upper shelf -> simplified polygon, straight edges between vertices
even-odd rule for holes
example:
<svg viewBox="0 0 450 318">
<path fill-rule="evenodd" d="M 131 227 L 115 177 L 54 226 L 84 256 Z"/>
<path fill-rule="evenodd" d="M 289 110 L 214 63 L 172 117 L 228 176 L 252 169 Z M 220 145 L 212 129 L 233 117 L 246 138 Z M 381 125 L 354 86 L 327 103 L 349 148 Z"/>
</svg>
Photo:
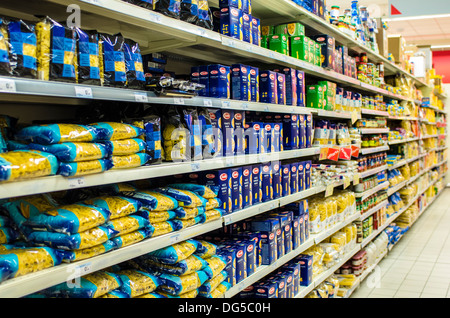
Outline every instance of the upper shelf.
<svg viewBox="0 0 450 318">
<path fill-rule="evenodd" d="M 301 60 L 267 49 L 222 35 L 218 33 L 186 22 L 171 18 L 159 13 L 118 0 L 44 0 L 46 5 L 31 3 L 25 0 L 4 0 L 0 5 L 8 15 L 36 20 L 35 16 L 49 15 L 56 20 L 64 20 L 68 17 L 67 6 L 75 4 L 79 6 L 81 11 L 81 24 L 83 28 L 92 29 L 111 34 L 120 33 L 126 38 L 130 38 L 139 42 L 142 53 L 159 52 L 168 52 L 201 62 L 226 64 L 243 63 L 269 69 L 276 67 L 292 67 L 303 70 L 309 75 L 334 82 L 344 87 L 348 87 L 364 93 L 379 94 L 392 99 L 409 100 L 404 97 L 333 71 L 329 71 Z M 270 13 L 277 17 L 276 12 L 283 9 L 287 12 L 291 12 L 279 22 L 292 20 L 292 15 L 300 15 L 300 21 L 311 27 L 324 28 L 323 30 L 336 37 L 343 36 L 347 37 L 331 25 L 296 5 L 291 1 L 278 0 L 276 4 L 272 1 L 255 0 L 253 5 L 254 15 L 264 19 Z M 310 20 L 304 22 L 305 16 Z M 279 18 L 284 17 L 278 13 Z"/>
</svg>

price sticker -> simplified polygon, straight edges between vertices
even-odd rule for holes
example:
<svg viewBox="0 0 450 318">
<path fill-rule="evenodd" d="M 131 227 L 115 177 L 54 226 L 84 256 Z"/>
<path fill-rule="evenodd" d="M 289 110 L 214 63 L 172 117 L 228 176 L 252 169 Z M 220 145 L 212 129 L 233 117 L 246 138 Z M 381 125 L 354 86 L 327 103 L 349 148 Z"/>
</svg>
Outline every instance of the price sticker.
<svg viewBox="0 0 450 318">
<path fill-rule="evenodd" d="M 354 112 L 351 112 L 351 119 L 353 125 L 358 119 L 358 113 L 356 111 L 352 111 Z"/>
<path fill-rule="evenodd" d="M 170 244 L 174 244 L 180 241 L 180 234 L 176 234 L 171 236 L 170 236 L 169 240 Z"/>
<path fill-rule="evenodd" d="M 351 182 L 349 177 L 345 176 L 343 178 L 344 185 L 343 183 L 344 190 L 345 189 L 350 186 L 350 184 Z"/>
<path fill-rule="evenodd" d="M 333 195 L 334 188 L 334 184 L 330 184 L 326 187 L 325 196 L 325 197 L 329 197 L 329 196 Z"/>
<path fill-rule="evenodd" d="M 0 79 L 0 92 L 16 93 L 16 88 L 15 81 L 10 79 Z"/>
<path fill-rule="evenodd" d="M 174 98 L 174 104 L 177 105 L 184 105 L 185 103 L 185 102 L 184 98 Z"/>
<path fill-rule="evenodd" d="M 85 181 L 84 177 L 79 177 L 75 178 L 68 178 L 69 186 L 69 188 L 73 189 L 76 188 L 84 187 L 85 185 Z"/>
<path fill-rule="evenodd" d="M 161 21 L 161 16 L 159 14 L 152 12 L 150 12 L 150 19 L 153 23 L 154 22 L 160 23 Z"/>
<path fill-rule="evenodd" d="M 141 102 L 145 103 L 148 102 L 148 97 L 147 93 L 143 92 L 135 92 L 134 94 L 136 103 L 137 102 Z"/>
<path fill-rule="evenodd" d="M 77 266 L 76 271 L 79 275 L 80 276 L 76 275 L 79 277 L 83 276 L 92 272 L 92 263 L 90 262 L 83 265 Z"/>
<path fill-rule="evenodd" d="M 75 89 L 75 93 L 76 97 L 81 98 L 93 98 L 93 94 L 92 89 L 91 87 L 80 87 L 76 86 Z"/>
<path fill-rule="evenodd" d="M 356 173 L 355 175 L 354 173 L 353 179 L 353 183 L 354 185 L 358 185 L 360 182 L 360 174 Z"/>
<path fill-rule="evenodd" d="M 191 163 L 191 170 L 194 171 L 199 171 L 200 169 L 200 163 Z"/>
<path fill-rule="evenodd" d="M 230 101 L 223 100 L 221 104 L 222 104 L 222 108 L 230 108 L 231 106 L 231 105 Z"/>
<path fill-rule="evenodd" d="M 213 104 L 211 99 L 204 99 L 203 102 L 204 106 L 207 107 L 212 107 Z"/>
</svg>

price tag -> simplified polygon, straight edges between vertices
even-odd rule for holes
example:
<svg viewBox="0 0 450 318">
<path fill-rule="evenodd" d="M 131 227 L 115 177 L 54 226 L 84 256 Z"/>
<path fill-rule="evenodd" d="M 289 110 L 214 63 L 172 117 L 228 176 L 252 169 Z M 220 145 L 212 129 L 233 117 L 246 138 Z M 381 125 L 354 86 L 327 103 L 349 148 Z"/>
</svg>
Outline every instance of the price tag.
<svg viewBox="0 0 450 318">
<path fill-rule="evenodd" d="M 191 163 L 191 169 L 192 171 L 196 171 L 200 170 L 200 163 Z"/>
<path fill-rule="evenodd" d="M 345 188 L 346 190 L 347 186 L 348 188 L 351 182 L 349 177 L 345 176 L 343 178 L 344 185 L 343 183 L 344 190 Z"/>
<path fill-rule="evenodd" d="M 354 173 L 353 179 L 353 183 L 354 185 L 358 185 L 360 182 L 360 174 L 356 173 L 355 175 Z"/>
<path fill-rule="evenodd" d="M 183 98 L 174 98 L 174 104 L 179 105 L 184 105 L 185 103 L 185 99 Z"/>
<path fill-rule="evenodd" d="M 264 105 L 263 111 L 268 112 L 270 111 L 269 106 L 270 105 Z"/>
<path fill-rule="evenodd" d="M 79 87 L 77 86 L 76 85 L 75 90 L 76 97 L 81 98 L 93 98 L 93 94 L 92 89 L 91 87 Z"/>
<path fill-rule="evenodd" d="M 157 23 L 161 22 L 161 16 L 159 14 L 152 12 L 150 12 L 150 20 L 153 22 L 157 22 Z"/>
<path fill-rule="evenodd" d="M 224 100 L 223 102 L 222 100 L 222 108 L 230 108 L 231 104 L 230 101 L 228 101 Z"/>
<path fill-rule="evenodd" d="M 205 36 L 206 34 L 206 29 L 202 28 L 198 28 L 197 30 L 199 35 L 201 36 Z"/>
<path fill-rule="evenodd" d="M 174 244 L 180 241 L 180 234 L 176 234 L 171 236 L 170 235 L 169 242 L 172 244 Z"/>
<path fill-rule="evenodd" d="M 332 195 L 334 190 L 334 184 L 331 184 L 327 186 L 326 189 L 325 193 L 325 197 L 328 197 Z"/>
<path fill-rule="evenodd" d="M 148 97 L 147 93 L 143 92 L 135 92 L 134 94 L 136 103 L 137 102 L 141 102 L 145 103 L 148 102 Z"/>
<path fill-rule="evenodd" d="M 16 88 L 15 81 L 10 79 L 0 79 L 0 92 L 16 93 Z"/>
<path fill-rule="evenodd" d="M 81 274 L 79 275 L 80 277 L 90 273 L 92 272 L 92 262 L 91 264 L 90 262 L 83 265 L 78 266 L 76 269 L 76 273 L 77 273 Z"/>
<path fill-rule="evenodd" d="M 232 217 L 229 215 L 224 217 L 224 221 L 225 225 L 227 225 L 233 223 L 232 221 Z"/>
<path fill-rule="evenodd" d="M 242 103 L 242 105 L 241 105 L 243 110 L 249 109 L 247 108 L 249 107 L 248 103 Z"/>
<path fill-rule="evenodd" d="M 204 99 L 203 102 L 204 106 L 207 107 L 212 107 L 213 104 L 211 99 Z"/>
<path fill-rule="evenodd" d="M 76 178 L 68 178 L 69 184 L 69 188 L 74 189 L 72 188 L 77 188 L 84 187 L 85 185 L 85 181 L 84 177 L 78 177 Z"/>
</svg>

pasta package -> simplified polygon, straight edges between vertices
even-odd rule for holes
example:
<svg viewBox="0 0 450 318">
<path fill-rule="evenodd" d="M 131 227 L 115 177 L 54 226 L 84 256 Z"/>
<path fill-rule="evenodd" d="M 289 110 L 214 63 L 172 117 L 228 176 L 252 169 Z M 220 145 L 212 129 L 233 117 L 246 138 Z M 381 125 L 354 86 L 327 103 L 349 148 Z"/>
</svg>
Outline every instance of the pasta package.
<svg viewBox="0 0 450 318">
<path fill-rule="evenodd" d="M 160 163 L 162 160 L 162 154 L 161 152 L 162 148 L 161 121 L 161 117 L 154 115 L 147 115 L 142 118 L 130 120 L 130 123 L 135 126 L 144 129 L 144 134 L 139 137 L 145 141 L 146 147 L 146 153 L 150 155 L 150 163 Z"/>
<path fill-rule="evenodd" d="M 114 156 L 120 156 L 133 154 L 141 152 L 146 150 L 147 148 L 146 142 L 144 140 L 137 138 L 131 138 L 127 139 L 108 141 L 104 141 L 103 143 L 107 148 L 109 153 Z"/>
<path fill-rule="evenodd" d="M 227 291 L 232 287 L 230 283 L 225 281 L 223 281 L 214 289 L 210 293 L 206 295 L 206 298 L 222 298 Z"/>
<path fill-rule="evenodd" d="M 100 127 L 94 127 L 89 125 L 85 125 L 61 123 L 62 124 L 35 125 L 23 128 L 15 134 L 17 140 L 22 141 L 45 145 L 68 142 L 92 142 L 100 140 L 106 140 L 109 136 L 110 130 Z"/>
<path fill-rule="evenodd" d="M 205 213 L 199 216 L 200 219 L 200 223 L 206 223 L 210 222 L 214 220 L 220 219 L 224 214 L 224 210 L 222 209 L 208 209 L 210 210 L 206 210 Z"/>
<path fill-rule="evenodd" d="M 158 275 L 161 282 L 160 289 L 165 292 L 171 295 L 179 295 L 190 291 L 197 290 L 208 278 L 208 274 L 201 270 L 193 273 L 180 276 L 166 274 L 162 274 Z"/>
<path fill-rule="evenodd" d="M 147 293 L 149 294 L 145 294 L 135 297 L 138 298 L 167 298 L 167 297 L 161 294 L 157 293 Z"/>
<path fill-rule="evenodd" d="M 1 227 L 0 225 L 0 244 L 12 243 L 13 242 L 17 240 L 20 236 L 19 232 L 18 232 L 14 229 L 10 227 Z"/>
<path fill-rule="evenodd" d="M 13 222 L 12 221 L 9 217 L 1 215 L 0 216 L 0 228 L 3 227 L 7 227 L 11 226 Z"/>
<path fill-rule="evenodd" d="M 0 251 L 0 282 L 13 278 L 21 276 L 55 266 L 61 264 L 62 256 L 58 251 L 47 247 L 38 247 L 32 248 L 11 249 Z"/>
<path fill-rule="evenodd" d="M 180 18 L 180 14 L 181 0 L 154 0 L 154 10 L 170 17 L 179 19 Z"/>
<path fill-rule="evenodd" d="M 154 8 L 154 2 L 155 4 L 156 0 L 125 0 L 125 2 L 131 3 L 139 6 L 144 8 L 153 10 Z"/>
<path fill-rule="evenodd" d="M 133 89 L 144 89 L 146 81 L 144 74 L 143 63 L 141 52 L 138 43 L 129 39 L 125 39 L 124 44 L 124 51 L 125 61 L 126 67 L 127 87 Z"/>
<path fill-rule="evenodd" d="M 111 220 L 105 223 L 104 226 L 112 229 L 117 232 L 115 236 L 126 234 L 149 226 L 150 222 L 146 219 L 140 216 L 136 215 L 130 215 Z"/>
<path fill-rule="evenodd" d="M 28 145 L 30 149 L 38 150 L 50 153 L 56 156 L 57 159 L 64 162 L 77 162 L 86 161 L 105 158 L 110 155 L 109 150 L 105 145 L 101 143 L 85 142 L 63 142 L 63 143 L 48 145 L 44 145 L 36 144 L 32 143 Z"/>
<path fill-rule="evenodd" d="M 171 222 L 174 226 L 176 231 L 177 231 L 190 227 L 194 225 L 202 222 L 202 220 L 201 216 L 198 216 L 198 217 L 187 219 L 177 219 L 171 220 Z"/>
<path fill-rule="evenodd" d="M 37 39 L 35 29 L 35 25 L 21 20 L 13 20 L 8 22 L 8 37 L 11 45 L 10 56 L 10 63 L 12 70 L 12 74 L 15 76 L 29 78 L 37 78 Z"/>
<path fill-rule="evenodd" d="M 156 237 L 162 235 L 173 232 L 176 230 L 175 225 L 170 221 L 163 221 L 161 222 L 154 223 L 152 224 L 154 227 L 154 231 L 152 235 L 152 237 Z"/>
<path fill-rule="evenodd" d="M 90 247 L 81 249 L 69 250 L 58 250 L 62 255 L 63 262 L 73 262 L 91 258 L 98 255 L 104 254 L 116 248 L 115 242 L 108 240 L 106 242 Z"/>
<path fill-rule="evenodd" d="M 92 123 L 90 126 L 104 130 L 108 133 L 104 140 L 121 140 L 133 138 L 140 136 L 144 133 L 144 129 L 129 124 L 116 122 L 99 122 L 95 123 Z"/>
<path fill-rule="evenodd" d="M 79 204 L 73 204 L 60 206 L 55 209 L 49 210 L 44 213 L 29 218 L 24 224 L 36 230 L 52 231 L 69 235 L 91 229 L 103 224 L 109 220 L 110 214 L 108 210 L 96 206 L 78 203 Z"/>
<path fill-rule="evenodd" d="M 103 196 L 89 199 L 84 201 L 85 204 L 97 206 L 107 210 L 110 212 L 110 220 L 111 220 L 127 216 L 136 212 L 139 211 L 142 205 L 140 201 L 129 198 L 122 196 Z"/>
<path fill-rule="evenodd" d="M 162 193 L 173 198 L 178 201 L 179 206 L 193 208 L 201 206 L 205 206 L 208 200 L 200 196 L 191 191 L 179 189 L 176 189 L 168 187 L 158 188 L 154 189 L 154 191 Z"/>
<path fill-rule="evenodd" d="M 98 227 L 86 230 L 85 231 L 69 235 L 62 233 L 42 231 L 38 231 L 32 232 L 27 239 L 40 246 L 44 246 L 43 245 L 57 249 L 64 250 L 80 250 L 94 247 L 95 246 L 106 242 L 118 233 L 109 227 L 99 226 Z"/>
<path fill-rule="evenodd" d="M 80 84 L 97 85 L 101 85 L 100 75 L 99 36 L 96 31 L 87 31 L 76 28 L 75 29 L 77 36 L 78 71 L 77 78 L 77 82 Z"/>
<path fill-rule="evenodd" d="M 93 160 L 77 162 L 60 162 L 59 167 L 58 174 L 66 177 L 81 176 L 91 174 L 100 173 L 109 170 L 113 168 L 113 162 L 109 159 L 97 159 Z"/>
<path fill-rule="evenodd" d="M 77 79 L 77 75 L 76 71 L 77 67 L 77 34 L 75 28 L 62 25 L 48 17 L 36 24 L 37 47 L 38 75 L 38 79 L 45 80 L 52 80 L 76 83 Z"/>
<path fill-rule="evenodd" d="M 180 18 L 181 20 L 189 23 L 196 24 L 198 19 L 198 2 L 197 0 L 191 1 L 193 0 L 181 0 L 180 7 Z"/>
<path fill-rule="evenodd" d="M 39 177 L 54 175 L 57 173 L 59 164 L 57 159 L 54 155 L 44 152 L 36 150 L 17 150 L 0 154 L 0 181 L 14 181 Z"/>
<path fill-rule="evenodd" d="M 181 207 L 179 207 L 174 210 L 177 219 L 187 219 L 194 218 L 200 215 L 205 213 L 205 208 L 203 207 L 187 208 Z"/>
<path fill-rule="evenodd" d="M 205 260 L 208 264 L 208 265 L 204 270 L 207 274 L 209 278 L 210 279 L 211 279 L 218 275 L 221 271 L 225 269 L 225 267 L 227 264 L 227 262 L 225 258 L 219 255 L 214 255 L 210 257 L 205 259 Z"/>
<path fill-rule="evenodd" d="M 8 32 L 8 22 L 5 18 L 1 17 L 0 18 L 0 75 L 11 75 L 12 71 L 11 69 L 10 58 L 10 53 L 11 49 L 9 41 Z"/>
<path fill-rule="evenodd" d="M 174 184 L 170 184 L 167 186 L 176 189 L 187 190 L 195 193 L 207 199 L 212 199 L 216 197 L 218 195 L 212 189 L 207 186 L 191 183 L 176 183 Z"/>
<path fill-rule="evenodd" d="M 181 294 L 175 295 L 171 294 L 167 292 L 161 291 L 158 292 L 158 293 L 167 298 L 196 298 L 198 295 L 198 289 L 195 289 L 190 291 L 179 293 Z"/>
<path fill-rule="evenodd" d="M 111 169 L 121 169 L 134 168 L 142 166 L 146 164 L 150 158 L 149 154 L 143 153 L 138 153 L 134 154 L 119 156 L 112 156 L 111 159 L 113 166 Z"/>
<path fill-rule="evenodd" d="M 100 51 L 102 56 L 101 59 L 100 70 L 102 85 L 116 87 L 125 87 L 127 82 L 124 49 L 124 38 L 119 34 L 116 35 L 100 34 Z"/>
<path fill-rule="evenodd" d="M 154 227 L 151 225 L 147 227 L 142 229 L 141 229 L 128 233 L 115 237 L 112 239 L 113 241 L 117 246 L 119 248 L 131 245 L 141 241 L 149 237 L 151 237 L 154 231 Z"/>
<path fill-rule="evenodd" d="M 123 292 L 119 289 L 115 289 L 117 290 L 113 290 L 99 297 L 100 298 L 112 298 L 116 299 L 121 298 L 119 299 L 125 298 L 129 298 L 131 297 L 127 294 Z"/>
<path fill-rule="evenodd" d="M 200 243 L 196 240 L 191 239 L 178 243 L 148 253 L 143 256 L 148 258 L 156 260 L 162 263 L 172 265 L 183 260 L 187 258 L 195 252 Z"/>
<path fill-rule="evenodd" d="M 122 284 L 120 290 L 131 298 L 150 293 L 156 290 L 160 283 L 159 278 L 149 273 L 138 270 L 130 269 L 132 270 L 122 270 L 117 273 L 121 280 Z"/>
<path fill-rule="evenodd" d="M 199 287 L 199 296 L 204 297 L 209 297 L 212 291 L 224 281 L 228 278 L 228 272 L 224 270 L 225 271 L 222 271 L 217 275 L 211 279 L 207 280 L 203 285 Z"/>
<path fill-rule="evenodd" d="M 179 276 L 189 274 L 202 269 L 207 268 L 208 264 L 205 260 L 193 254 L 187 258 L 181 261 L 171 265 L 162 263 L 156 260 L 148 259 L 144 259 L 139 261 L 141 267 L 145 268 L 151 271 L 152 269 L 158 271 L 169 274 Z"/>
<path fill-rule="evenodd" d="M 140 190 L 140 191 L 129 193 L 123 193 L 128 197 L 130 197 L 141 202 L 142 206 L 151 211 L 164 211 L 173 210 L 178 208 L 179 204 L 177 200 L 170 196 L 159 192 L 148 190 Z"/>
<path fill-rule="evenodd" d="M 162 134 L 164 159 L 167 161 L 182 162 L 191 160 L 190 139 L 190 133 L 187 126 L 186 126 L 179 113 L 175 107 L 169 107 L 163 119 L 163 129 Z"/>
<path fill-rule="evenodd" d="M 199 240 L 198 243 L 199 243 L 197 249 L 194 253 L 196 255 L 201 257 L 202 258 L 208 258 L 216 254 L 217 250 L 217 245 L 214 244 L 207 241 L 201 240 Z"/>
<path fill-rule="evenodd" d="M 97 298 L 121 287 L 122 283 L 120 278 L 117 274 L 104 271 L 97 271 L 81 277 L 73 283 L 71 282 L 64 282 L 46 289 L 41 292 L 48 297 L 67 298 Z"/>
<path fill-rule="evenodd" d="M 144 209 L 136 213 L 147 220 L 152 224 L 153 224 L 170 220 L 175 218 L 177 214 L 173 211 L 149 211 Z"/>
</svg>

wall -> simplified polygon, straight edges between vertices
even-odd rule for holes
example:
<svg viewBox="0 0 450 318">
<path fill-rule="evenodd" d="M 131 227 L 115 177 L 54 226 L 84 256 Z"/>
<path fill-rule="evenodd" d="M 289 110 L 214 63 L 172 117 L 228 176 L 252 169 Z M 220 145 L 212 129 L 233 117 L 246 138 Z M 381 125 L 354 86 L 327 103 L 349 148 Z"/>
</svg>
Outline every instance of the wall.
<svg viewBox="0 0 450 318">
<path fill-rule="evenodd" d="M 445 50 L 447 51 L 433 51 L 433 63 L 434 67 L 436 70 L 436 74 L 442 75 L 443 77 L 443 83 L 445 83 L 450 84 L 450 50 Z"/>
<path fill-rule="evenodd" d="M 448 112 L 450 105 L 450 99 L 445 100 L 445 104 L 444 109 L 446 110 L 447 114 L 447 121 L 448 119 Z M 450 84 L 444 84 L 443 86 L 444 90 L 449 97 L 450 95 Z M 447 187 L 450 187 L 450 172 L 448 172 L 445 179 L 445 184 L 447 184 Z M 450 145 L 450 134 L 448 133 L 449 129 L 447 126 L 447 135 L 446 144 L 447 146 Z M 449 153 L 449 149 L 446 149 L 447 153 Z"/>
</svg>

